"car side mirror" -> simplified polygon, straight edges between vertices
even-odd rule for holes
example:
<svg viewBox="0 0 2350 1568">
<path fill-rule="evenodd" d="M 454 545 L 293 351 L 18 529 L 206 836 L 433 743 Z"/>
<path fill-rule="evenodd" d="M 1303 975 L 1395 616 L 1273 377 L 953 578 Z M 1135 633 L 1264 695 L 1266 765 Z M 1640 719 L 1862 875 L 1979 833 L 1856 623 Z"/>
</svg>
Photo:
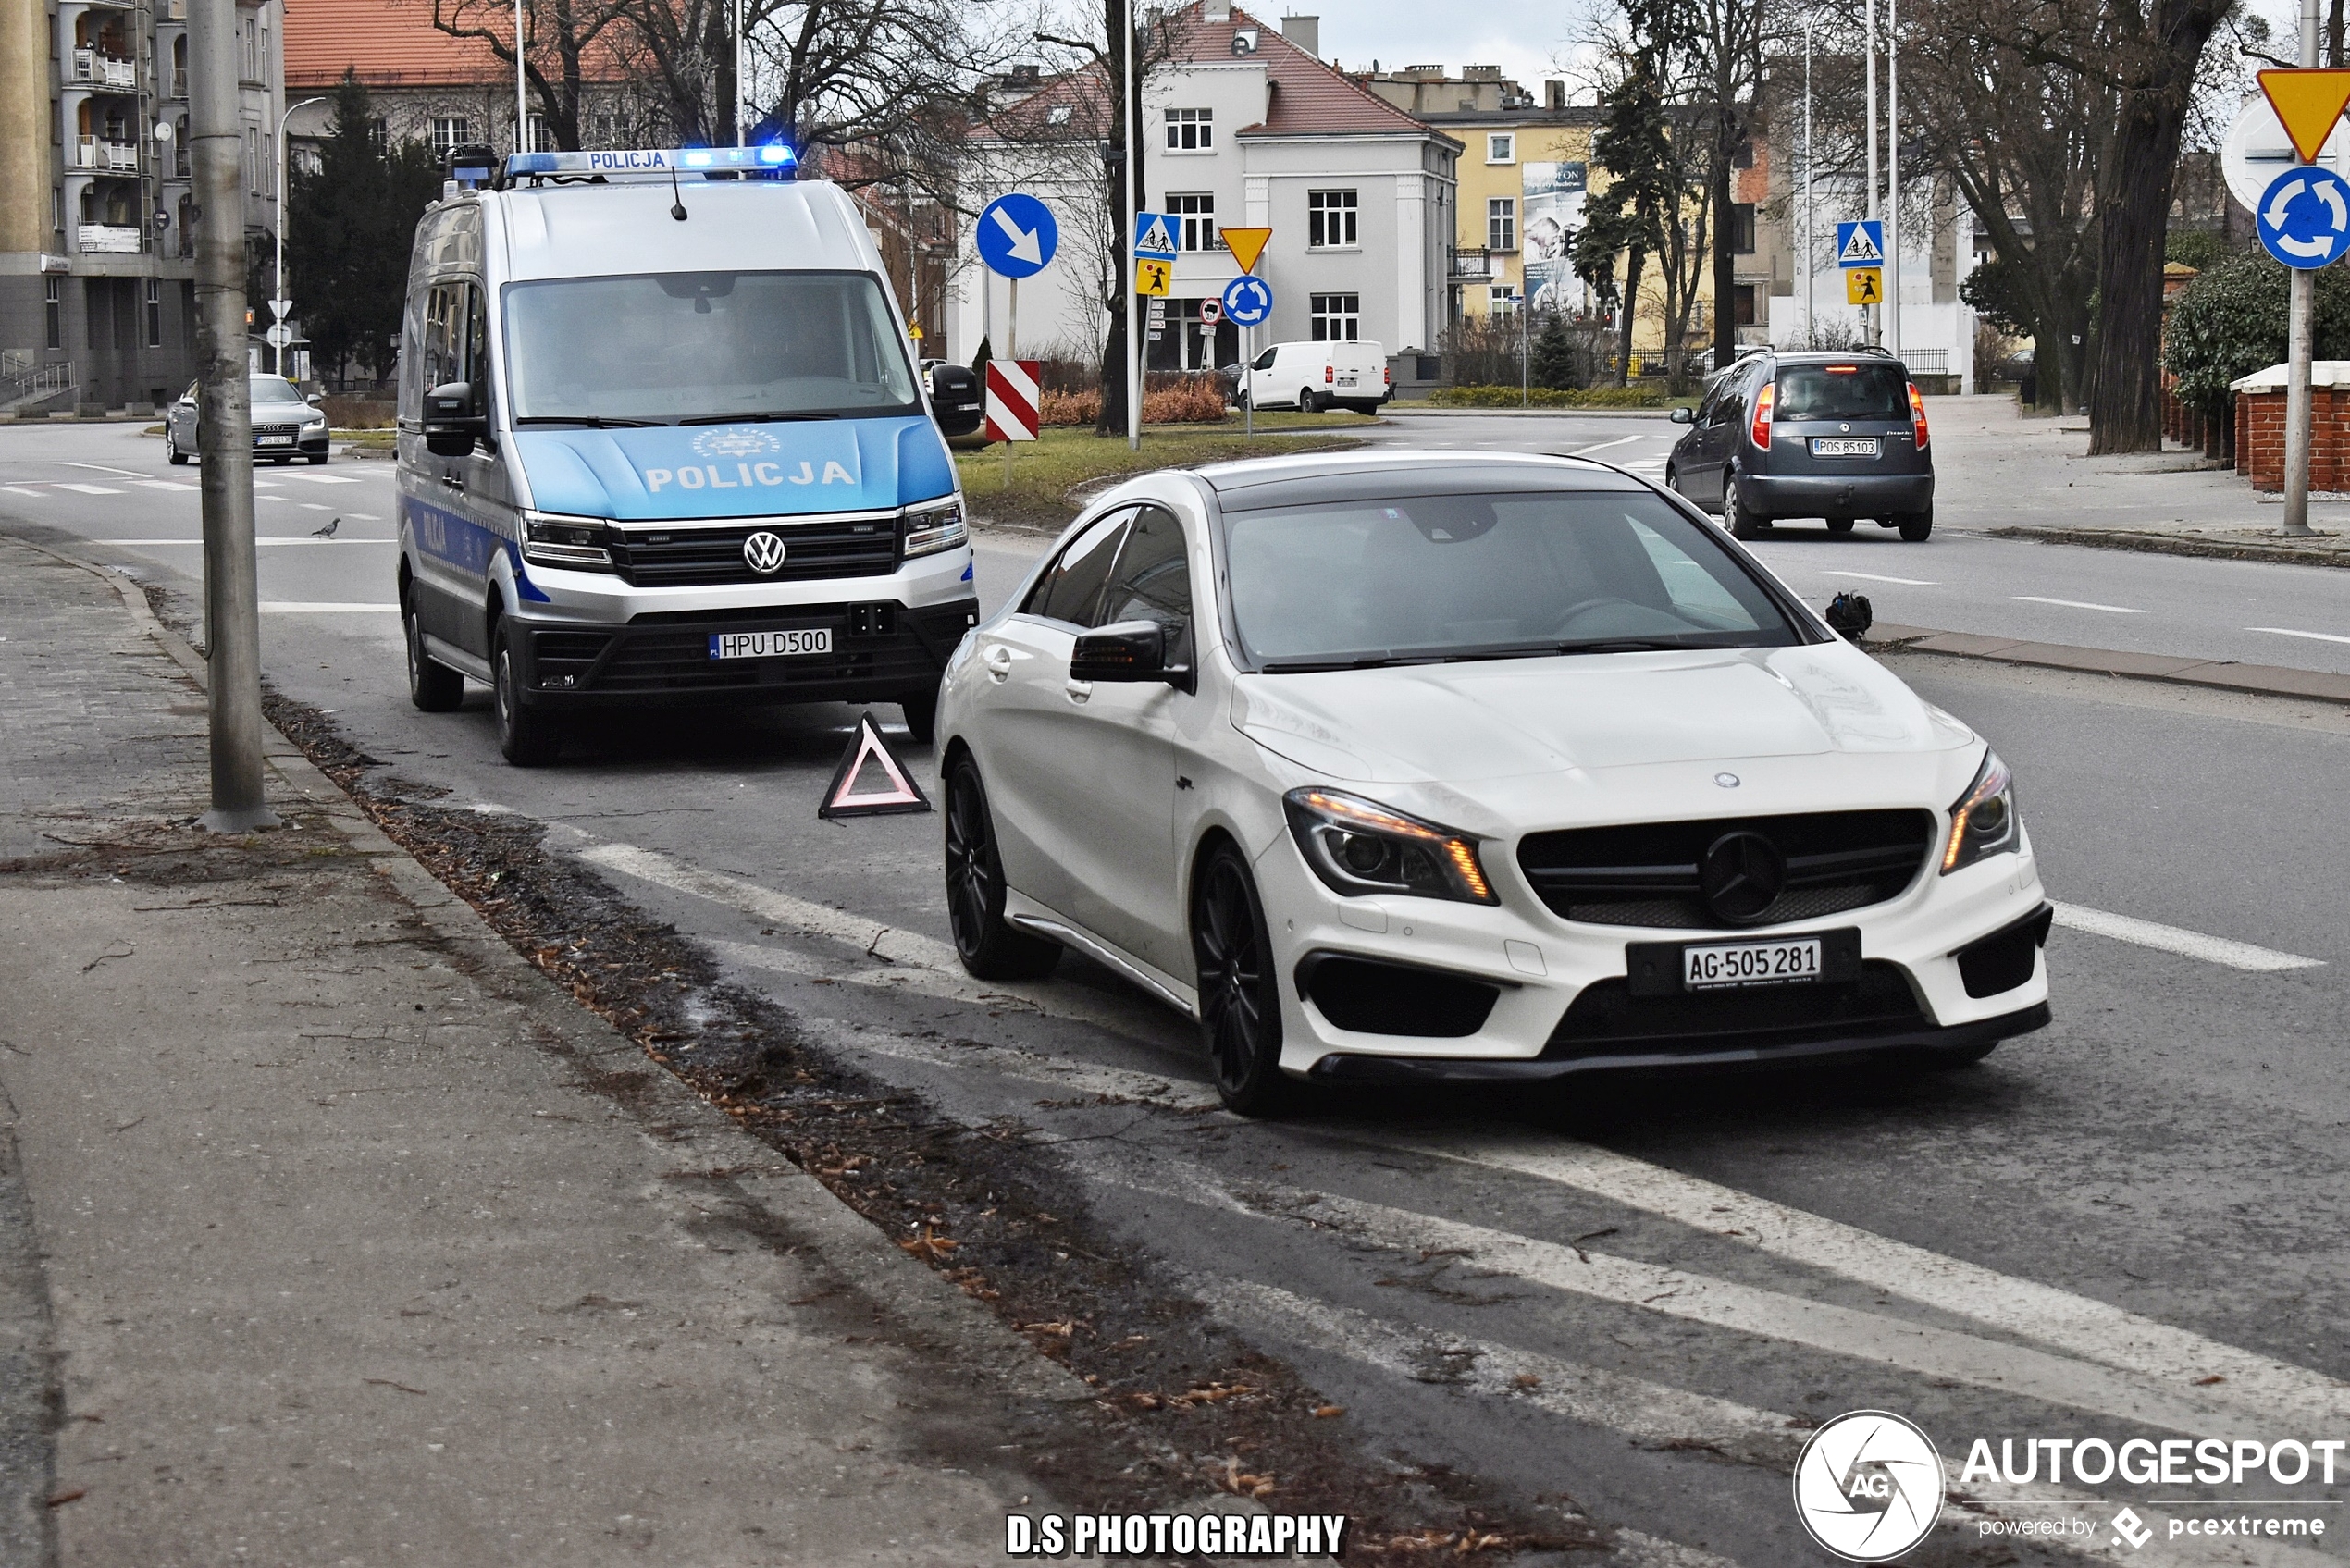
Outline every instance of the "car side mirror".
<svg viewBox="0 0 2350 1568">
<path fill-rule="evenodd" d="M 1670 411 L 1668 417 L 1670 422 L 1676 424 L 1686 425 L 1694 424 L 1694 411 L 1688 407 L 1680 407 L 1676 406 Z"/>
<path fill-rule="evenodd" d="M 452 382 L 433 388 L 425 395 L 423 430 L 427 450 L 434 455 L 453 457 L 470 455 L 476 440 L 488 433 L 488 418 L 476 409 L 475 388 L 471 383 Z"/>
<path fill-rule="evenodd" d="M 1169 628 L 1160 622 L 1137 619 L 1083 633 L 1077 639 L 1071 655 L 1070 678 L 1073 681 L 1117 683 L 1164 683 L 1190 692 L 1195 688 L 1191 666 L 1167 663 Z"/>
</svg>

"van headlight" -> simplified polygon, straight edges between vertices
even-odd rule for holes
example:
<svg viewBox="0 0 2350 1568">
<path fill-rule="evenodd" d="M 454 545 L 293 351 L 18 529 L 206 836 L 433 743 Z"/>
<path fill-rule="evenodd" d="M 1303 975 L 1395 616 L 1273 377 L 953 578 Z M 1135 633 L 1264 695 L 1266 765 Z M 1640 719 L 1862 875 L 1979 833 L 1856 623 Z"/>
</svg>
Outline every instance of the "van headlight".
<svg viewBox="0 0 2350 1568">
<path fill-rule="evenodd" d="M 942 551 L 965 543 L 969 536 L 961 502 L 954 497 L 918 508 L 909 508 L 904 514 L 904 556 L 908 559 Z"/>
<path fill-rule="evenodd" d="M 1283 802 L 1291 831 L 1309 865 L 1326 884 L 1342 895 L 1406 895 L 1490 905 L 1499 903 L 1481 868 L 1475 841 L 1452 830 L 1404 814 L 1372 800 L 1311 785 L 1286 793 Z"/>
<path fill-rule="evenodd" d="M 612 558 L 604 544 L 605 525 L 601 520 L 526 511 L 522 514 L 526 532 L 521 550 L 526 562 L 550 567 L 588 571 L 612 571 Z"/>
<path fill-rule="evenodd" d="M 1940 871 L 1946 874 L 1993 854 L 2016 849 L 2020 834 L 2010 772 L 1995 752 L 1987 751 L 1970 789 L 1950 808 L 1951 824 Z"/>
</svg>

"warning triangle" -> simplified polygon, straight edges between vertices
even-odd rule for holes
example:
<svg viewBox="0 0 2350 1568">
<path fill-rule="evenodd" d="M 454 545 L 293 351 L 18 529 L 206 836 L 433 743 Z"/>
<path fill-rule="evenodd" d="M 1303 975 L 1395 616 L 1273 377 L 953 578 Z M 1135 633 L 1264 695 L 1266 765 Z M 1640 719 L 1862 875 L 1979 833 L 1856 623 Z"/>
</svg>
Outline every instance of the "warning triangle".
<svg viewBox="0 0 2350 1568">
<path fill-rule="evenodd" d="M 1230 252 L 1243 273 L 1252 273 L 1272 233 L 1270 227 L 1226 227 L 1220 232 Z"/>
<path fill-rule="evenodd" d="M 884 738 L 870 712 L 862 714 L 850 743 L 826 789 L 818 815 L 825 819 L 868 815 L 930 811 L 931 803 Z M 869 765 L 874 777 L 867 779 Z"/>
<path fill-rule="evenodd" d="M 2267 69 L 2257 73 L 2258 83 L 2303 163 L 2315 163 L 2350 99 L 2350 69 Z"/>
</svg>

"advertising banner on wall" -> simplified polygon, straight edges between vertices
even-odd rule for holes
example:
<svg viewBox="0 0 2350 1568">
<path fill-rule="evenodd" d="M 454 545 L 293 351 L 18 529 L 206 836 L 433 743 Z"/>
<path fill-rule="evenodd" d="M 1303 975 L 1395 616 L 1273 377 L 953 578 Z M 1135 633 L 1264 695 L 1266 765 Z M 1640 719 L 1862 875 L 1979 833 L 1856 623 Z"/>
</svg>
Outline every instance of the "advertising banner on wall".
<svg viewBox="0 0 2350 1568">
<path fill-rule="evenodd" d="M 1573 241 L 1583 226 L 1589 167 L 1581 161 L 1534 161 L 1522 164 L 1522 254 L 1526 292 L 1532 309 L 1559 309 L 1572 314 L 1588 309 L 1585 286 L 1573 271 L 1571 257 Z"/>
</svg>

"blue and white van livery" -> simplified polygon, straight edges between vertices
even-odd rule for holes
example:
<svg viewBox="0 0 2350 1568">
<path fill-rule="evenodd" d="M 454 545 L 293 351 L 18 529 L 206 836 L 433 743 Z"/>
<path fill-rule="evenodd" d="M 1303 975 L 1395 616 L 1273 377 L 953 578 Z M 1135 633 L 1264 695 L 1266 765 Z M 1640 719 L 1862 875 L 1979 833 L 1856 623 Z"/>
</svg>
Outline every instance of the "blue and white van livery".
<svg viewBox="0 0 2350 1568">
<path fill-rule="evenodd" d="M 943 665 L 977 615 L 971 557 L 954 464 L 930 413 L 880 254 L 852 201 L 834 184 L 793 181 L 788 152 L 774 148 L 454 156 L 451 189 L 418 223 L 406 302 L 399 419 L 400 595 L 413 701 L 429 711 L 458 707 L 466 676 L 492 687 L 501 750 L 517 765 L 552 760 L 563 713 L 592 707 L 836 700 L 898 702 L 916 738 L 929 740 Z"/>
</svg>

